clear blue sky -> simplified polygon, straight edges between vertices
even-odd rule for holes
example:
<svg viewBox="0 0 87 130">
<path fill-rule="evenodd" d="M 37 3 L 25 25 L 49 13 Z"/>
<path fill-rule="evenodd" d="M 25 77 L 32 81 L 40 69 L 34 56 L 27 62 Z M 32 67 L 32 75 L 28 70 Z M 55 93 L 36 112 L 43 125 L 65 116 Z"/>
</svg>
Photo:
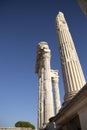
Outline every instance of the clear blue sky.
<svg viewBox="0 0 87 130">
<path fill-rule="evenodd" d="M 76 0 L 21 0 L 0 0 L 0 127 L 10 127 L 14 126 L 15 122 L 22 120 L 30 121 L 32 123 L 36 126 L 37 124 L 37 112 L 38 90 L 38 77 L 35 73 L 36 56 L 36 52 L 37 46 L 40 41 L 47 41 L 51 50 L 52 57 L 51 58 L 51 65 L 52 69 L 58 69 L 59 71 L 59 84 L 60 90 L 61 102 L 63 102 L 64 91 L 63 90 L 63 84 L 60 63 L 59 54 L 57 42 L 57 36 L 56 32 L 55 19 L 58 12 L 61 11 L 64 13 L 66 19 L 76 47 L 77 51 L 86 79 L 87 79 L 87 17 L 85 17 L 77 3 Z"/>
</svg>

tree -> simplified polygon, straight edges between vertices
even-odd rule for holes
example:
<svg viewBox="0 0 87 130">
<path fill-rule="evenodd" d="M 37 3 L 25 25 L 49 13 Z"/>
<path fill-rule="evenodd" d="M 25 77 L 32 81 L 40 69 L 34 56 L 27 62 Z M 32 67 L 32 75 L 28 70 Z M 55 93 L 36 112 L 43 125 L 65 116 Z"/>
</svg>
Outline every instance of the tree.
<svg viewBox="0 0 87 130">
<path fill-rule="evenodd" d="M 35 129 L 35 126 L 29 122 L 25 121 L 19 121 L 15 123 L 15 127 L 22 127 Z"/>
</svg>

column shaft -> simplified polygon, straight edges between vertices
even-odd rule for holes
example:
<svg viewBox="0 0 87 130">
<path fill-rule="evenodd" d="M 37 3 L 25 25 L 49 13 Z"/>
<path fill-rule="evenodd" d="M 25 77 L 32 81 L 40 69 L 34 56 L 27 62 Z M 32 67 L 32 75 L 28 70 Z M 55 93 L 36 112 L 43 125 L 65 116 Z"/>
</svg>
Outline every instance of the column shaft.
<svg viewBox="0 0 87 130">
<path fill-rule="evenodd" d="M 38 85 L 38 130 L 41 126 L 41 108 L 40 110 L 41 106 L 41 97 L 40 99 L 41 95 L 41 88 L 40 90 L 41 86 L 41 76 L 39 74 Z"/>
<path fill-rule="evenodd" d="M 55 109 L 55 113 L 56 115 L 59 111 L 61 107 L 60 100 L 60 95 L 58 85 L 58 77 L 54 78 L 53 77 L 53 81 L 54 91 L 54 101 Z"/>
<path fill-rule="evenodd" d="M 51 77 L 50 72 L 50 50 L 47 50 L 45 51 L 44 52 L 43 58 L 44 62 L 44 97 L 45 95 L 44 100 L 44 122 L 45 124 L 48 123 L 50 117 L 54 116 L 53 102 L 52 91 Z"/>
</svg>

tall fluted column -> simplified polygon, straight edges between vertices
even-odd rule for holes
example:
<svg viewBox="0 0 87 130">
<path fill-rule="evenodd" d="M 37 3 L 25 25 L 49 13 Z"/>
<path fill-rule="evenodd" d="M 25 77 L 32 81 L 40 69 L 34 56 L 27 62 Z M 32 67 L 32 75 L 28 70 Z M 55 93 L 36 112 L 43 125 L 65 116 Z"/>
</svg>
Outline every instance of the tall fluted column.
<svg viewBox="0 0 87 130">
<path fill-rule="evenodd" d="M 50 59 L 51 55 L 50 57 L 50 51 L 48 47 L 46 47 L 43 52 L 43 59 L 44 63 L 43 61 L 44 67 L 44 124 L 47 124 L 49 122 L 49 118 L 53 116 L 54 116 L 53 102 L 52 91 L 51 79 L 50 70 Z"/>
<path fill-rule="evenodd" d="M 60 56 L 62 69 L 64 84 L 65 92 L 65 96 L 64 98 L 65 102 L 68 101 L 73 98 L 76 93 L 84 86 L 86 82 L 84 76 L 79 60 L 79 59 L 77 55 L 73 40 L 72 39 L 71 35 L 69 31 L 69 29 L 63 14 L 64 13 L 60 12 L 59 13 L 56 18 L 56 25 L 58 37 L 59 42 L 58 43 L 60 52 Z"/>
</svg>

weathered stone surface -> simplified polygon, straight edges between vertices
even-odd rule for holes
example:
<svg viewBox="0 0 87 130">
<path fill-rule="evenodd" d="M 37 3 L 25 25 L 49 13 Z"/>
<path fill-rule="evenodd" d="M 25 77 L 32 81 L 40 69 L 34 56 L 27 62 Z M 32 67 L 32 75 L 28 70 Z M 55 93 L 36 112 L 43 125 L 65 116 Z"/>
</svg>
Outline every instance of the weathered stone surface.
<svg viewBox="0 0 87 130">
<path fill-rule="evenodd" d="M 68 101 L 74 97 L 74 96 L 86 83 L 82 69 L 80 63 L 79 58 L 78 58 L 76 50 L 70 33 L 69 30 L 67 23 L 64 17 L 64 14 L 61 12 L 60 11 L 56 18 L 56 26 L 58 37 L 59 42 L 58 43 L 60 54 L 61 64 L 63 76 L 64 84 L 65 93 L 65 97 L 64 98 L 65 102 Z"/>
<path fill-rule="evenodd" d="M 51 70 L 50 62 L 51 56 L 51 52 L 47 43 L 45 42 L 41 42 L 38 44 L 37 53 L 36 70 L 37 75 L 38 73 L 38 87 L 39 85 L 38 94 L 38 129 L 40 129 L 44 128 L 49 121 L 49 118 L 53 116 L 54 116 L 54 109 L 55 107 L 55 112 L 57 113 L 59 111 L 60 107 L 60 99 L 58 85 L 58 72 L 54 70 Z M 54 103 L 53 102 L 53 95 L 52 86 L 52 82 L 53 80 L 54 90 Z M 53 107 L 53 103 L 54 105 Z"/>
</svg>

